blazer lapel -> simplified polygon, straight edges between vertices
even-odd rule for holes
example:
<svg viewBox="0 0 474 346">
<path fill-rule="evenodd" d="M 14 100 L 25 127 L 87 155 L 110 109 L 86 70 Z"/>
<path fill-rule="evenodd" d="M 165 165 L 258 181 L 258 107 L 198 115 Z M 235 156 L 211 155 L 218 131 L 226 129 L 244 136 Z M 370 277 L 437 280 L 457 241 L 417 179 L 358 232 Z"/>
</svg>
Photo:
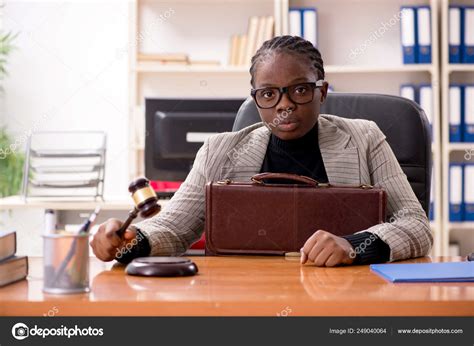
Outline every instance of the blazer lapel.
<svg viewBox="0 0 474 346">
<path fill-rule="evenodd" d="M 318 119 L 318 136 L 320 149 L 327 175 L 330 183 L 335 184 L 361 184 L 360 173 L 359 153 L 357 147 L 349 147 L 351 136 L 346 132 L 342 130 L 329 120 L 324 115 L 320 115 Z"/>
<path fill-rule="evenodd" d="M 251 132 L 244 140 L 243 140 L 234 147 L 227 155 L 231 163 L 230 165 L 224 165 L 221 169 L 221 179 L 229 179 L 241 181 L 249 181 L 252 176 L 259 173 L 265 156 L 270 136 L 270 131 L 266 126 L 262 126 Z"/>
</svg>

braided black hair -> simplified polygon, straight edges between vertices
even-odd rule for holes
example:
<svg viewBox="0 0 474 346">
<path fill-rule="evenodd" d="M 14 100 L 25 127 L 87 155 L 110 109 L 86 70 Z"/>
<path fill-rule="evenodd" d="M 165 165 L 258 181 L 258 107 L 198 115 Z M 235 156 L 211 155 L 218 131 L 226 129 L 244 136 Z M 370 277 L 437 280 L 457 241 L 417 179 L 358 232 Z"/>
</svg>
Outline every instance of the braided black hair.
<svg viewBox="0 0 474 346">
<path fill-rule="evenodd" d="M 318 79 L 324 79 L 325 74 L 321 54 L 317 48 L 310 42 L 298 36 L 293 36 L 285 35 L 283 36 L 277 36 L 269 40 L 265 41 L 261 47 L 257 51 L 251 60 L 251 66 L 249 71 L 251 75 L 251 84 L 254 88 L 254 76 L 256 71 L 257 65 L 270 55 L 274 53 L 279 53 L 281 52 L 293 54 L 298 54 L 305 57 L 310 60 L 312 66 L 317 74 Z"/>
</svg>

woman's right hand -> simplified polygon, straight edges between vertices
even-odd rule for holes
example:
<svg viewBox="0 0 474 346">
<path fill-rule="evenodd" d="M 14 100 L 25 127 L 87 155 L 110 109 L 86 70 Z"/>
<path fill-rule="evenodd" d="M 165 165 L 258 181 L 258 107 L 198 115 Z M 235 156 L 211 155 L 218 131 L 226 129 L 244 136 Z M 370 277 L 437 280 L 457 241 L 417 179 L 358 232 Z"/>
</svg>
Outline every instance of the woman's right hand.
<svg viewBox="0 0 474 346">
<path fill-rule="evenodd" d="M 90 244 L 96 257 L 103 261 L 111 261 L 121 254 L 126 250 L 126 245 L 136 238 L 136 229 L 128 228 L 121 238 L 116 232 L 120 229 L 123 224 L 120 220 L 112 218 L 100 225 Z"/>
</svg>

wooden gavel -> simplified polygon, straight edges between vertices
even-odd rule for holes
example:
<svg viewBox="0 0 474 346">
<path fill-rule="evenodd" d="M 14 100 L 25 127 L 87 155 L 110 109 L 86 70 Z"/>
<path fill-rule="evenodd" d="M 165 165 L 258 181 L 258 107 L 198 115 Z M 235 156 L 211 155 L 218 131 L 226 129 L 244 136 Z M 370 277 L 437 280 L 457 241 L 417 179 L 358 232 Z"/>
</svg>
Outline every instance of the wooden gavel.
<svg viewBox="0 0 474 346">
<path fill-rule="evenodd" d="M 131 182 L 128 188 L 134 202 L 135 206 L 129 213 L 129 215 L 127 219 L 120 229 L 115 232 L 120 236 L 123 236 L 124 233 L 134 219 L 140 214 L 141 217 L 146 218 L 150 217 L 160 212 L 161 208 L 160 204 L 158 204 L 158 198 L 155 192 L 151 186 L 149 180 L 143 177 L 141 177 Z"/>
</svg>

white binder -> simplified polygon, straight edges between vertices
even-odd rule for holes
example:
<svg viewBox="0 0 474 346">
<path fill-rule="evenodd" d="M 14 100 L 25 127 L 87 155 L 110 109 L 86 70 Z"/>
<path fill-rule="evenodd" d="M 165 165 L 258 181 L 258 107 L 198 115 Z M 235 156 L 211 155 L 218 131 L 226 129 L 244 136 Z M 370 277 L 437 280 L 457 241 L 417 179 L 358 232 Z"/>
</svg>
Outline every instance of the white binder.
<svg viewBox="0 0 474 346">
<path fill-rule="evenodd" d="M 420 105 L 421 107 L 425 112 L 430 124 L 433 125 L 433 99 L 432 86 L 430 85 L 424 85 L 420 86 Z"/>
<path fill-rule="evenodd" d="M 461 114 L 462 110 L 461 108 L 462 104 L 461 100 L 461 87 L 457 85 L 451 85 L 449 88 L 449 116 L 450 138 L 450 142 L 459 142 L 461 138 Z"/>
<path fill-rule="evenodd" d="M 302 36 L 302 31 L 301 33 L 302 28 L 301 15 L 301 11 L 298 9 L 290 9 L 289 12 L 289 34 L 292 36 Z"/>
<path fill-rule="evenodd" d="M 449 27 L 448 41 L 449 47 L 449 63 L 460 63 L 461 43 L 461 8 L 457 7 L 449 7 L 449 19 L 448 23 Z"/>
<path fill-rule="evenodd" d="M 402 85 L 400 89 L 400 96 L 416 102 L 415 89 L 414 85 Z"/>
<path fill-rule="evenodd" d="M 317 13 L 315 9 L 304 9 L 303 12 L 303 34 L 305 39 L 309 41 L 316 47 L 317 45 Z"/>
<path fill-rule="evenodd" d="M 416 54 L 416 40 L 415 23 L 416 9 L 412 7 L 401 7 L 401 40 L 403 55 L 403 64 L 417 63 Z"/>
</svg>

